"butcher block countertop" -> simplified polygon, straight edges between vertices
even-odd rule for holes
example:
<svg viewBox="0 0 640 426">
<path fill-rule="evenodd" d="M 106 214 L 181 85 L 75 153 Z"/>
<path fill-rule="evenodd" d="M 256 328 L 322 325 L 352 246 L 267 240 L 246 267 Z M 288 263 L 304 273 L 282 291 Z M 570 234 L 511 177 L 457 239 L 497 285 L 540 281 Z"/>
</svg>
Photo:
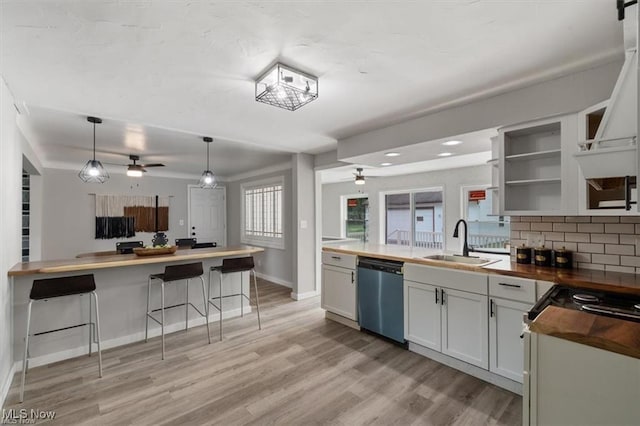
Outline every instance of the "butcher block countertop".
<svg viewBox="0 0 640 426">
<path fill-rule="evenodd" d="M 322 249 L 326 251 L 378 258 L 462 270 L 484 273 L 498 274 L 551 282 L 576 287 L 588 288 L 630 294 L 640 294 L 640 276 L 635 274 L 599 271 L 583 269 L 561 269 L 550 267 L 539 267 L 532 264 L 528 265 L 512 262 L 508 255 L 497 255 L 481 253 L 472 253 L 473 255 L 497 261 L 484 267 L 472 265 L 426 259 L 423 257 L 435 254 L 442 254 L 442 250 L 413 248 L 398 246 L 355 243 L 357 244 L 326 244 Z"/>
<path fill-rule="evenodd" d="M 237 256 L 245 256 L 264 251 L 264 248 L 249 246 L 234 246 L 230 247 L 224 247 L 193 249 L 182 249 L 172 254 L 152 256 L 138 256 L 134 254 L 103 255 L 99 253 L 79 258 L 18 263 L 8 271 L 8 276 L 19 276 L 50 273 L 73 272 L 101 269 L 181 261 L 194 261 L 204 259 Z"/>
<path fill-rule="evenodd" d="M 640 359 L 640 323 L 622 320 L 599 315 L 589 314 L 581 311 L 561 308 L 554 306 L 549 306 L 529 325 L 529 329 L 534 332 L 564 339 Z"/>
</svg>

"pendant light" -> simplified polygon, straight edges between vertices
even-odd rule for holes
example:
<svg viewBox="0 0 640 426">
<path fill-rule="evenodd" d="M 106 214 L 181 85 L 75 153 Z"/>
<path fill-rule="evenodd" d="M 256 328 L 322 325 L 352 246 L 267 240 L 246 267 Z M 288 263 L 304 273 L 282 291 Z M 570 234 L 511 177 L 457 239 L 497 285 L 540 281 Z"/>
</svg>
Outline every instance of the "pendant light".
<svg viewBox="0 0 640 426">
<path fill-rule="evenodd" d="M 209 163 L 209 147 L 213 140 L 212 138 L 208 137 L 204 137 L 203 140 L 206 144 L 207 148 L 207 164 L 206 169 L 203 173 L 200 179 L 199 184 L 200 187 L 206 189 L 212 189 L 216 188 L 217 184 L 214 173 L 210 170 Z"/>
<path fill-rule="evenodd" d="M 102 119 L 95 117 L 87 117 L 87 121 L 93 124 L 93 159 L 88 161 L 79 173 L 78 175 L 81 180 L 88 183 L 103 183 L 109 178 L 109 174 L 99 161 L 96 160 L 95 155 L 95 147 L 96 143 L 95 128 L 96 124 L 102 123 Z"/>
</svg>

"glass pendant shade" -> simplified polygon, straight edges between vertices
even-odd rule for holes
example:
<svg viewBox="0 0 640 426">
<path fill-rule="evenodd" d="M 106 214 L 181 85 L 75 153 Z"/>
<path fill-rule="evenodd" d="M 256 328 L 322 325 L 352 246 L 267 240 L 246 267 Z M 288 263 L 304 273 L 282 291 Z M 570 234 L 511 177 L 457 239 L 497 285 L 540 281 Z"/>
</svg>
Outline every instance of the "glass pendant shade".
<svg viewBox="0 0 640 426">
<path fill-rule="evenodd" d="M 209 147 L 213 140 L 212 138 L 208 137 L 204 137 L 203 139 L 206 144 L 207 148 L 207 164 L 206 169 L 203 173 L 201 177 L 199 182 L 199 186 L 204 189 L 213 189 L 217 187 L 217 182 L 214 173 L 210 170 L 209 163 Z"/>
<path fill-rule="evenodd" d="M 100 118 L 92 117 L 87 117 L 87 121 L 93 123 L 93 159 L 88 161 L 78 174 L 79 178 L 84 182 L 89 183 L 103 183 L 111 177 L 101 163 L 95 159 L 95 145 L 96 141 L 95 132 L 95 125 L 103 122 Z"/>
</svg>

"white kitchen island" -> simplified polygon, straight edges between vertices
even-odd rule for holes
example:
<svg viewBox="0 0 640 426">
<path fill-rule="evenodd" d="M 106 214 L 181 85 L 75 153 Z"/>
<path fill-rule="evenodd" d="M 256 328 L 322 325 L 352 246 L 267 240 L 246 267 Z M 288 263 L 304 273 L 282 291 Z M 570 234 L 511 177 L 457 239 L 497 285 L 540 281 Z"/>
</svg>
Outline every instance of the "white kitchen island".
<svg viewBox="0 0 640 426">
<path fill-rule="evenodd" d="M 33 280 L 38 279 L 94 273 L 99 298 L 100 328 L 103 349 L 144 340 L 148 274 L 163 272 L 166 265 L 203 262 L 206 284 L 210 267 L 220 265 L 223 258 L 250 256 L 262 252 L 263 248 L 247 246 L 198 249 L 182 249 L 173 254 L 139 257 L 134 254 L 85 256 L 81 258 L 19 263 L 7 272 L 12 284 L 13 322 L 13 340 L 14 359 L 22 360 L 26 322 L 26 309 Z M 89 333 L 87 327 L 34 337 L 30 345 L 30 366 L 41 365 L 85 354 L 88 350 Z M 89 313 L 88 295 L 76 297 L 65 297 L 37 304 L 33 307 L 31 334 L 87 321 Z M 185 282 L 176 282 L 166 286 L 165 295 L 167 305 L 183 303 L 185 299 Z M 184 329 L 185 309 L 166 310 L 167 333 Z M 229 274 L 223 277 L 223 294 L 238 293 L 241 281 L 240 274 Z M 224 319 L 240 315 L 240 297 L 226 299 L 224 305 Z M 202 295 L 191 282 L 190 301 L 197 306 L 202 306 Z M 191 310 L 189 314 L 189 328 L 204 324 L 205 320 Z M 150 321 L 149 330 L 150 337 L 160 335 L 160 326 Z M 245 293 L 249 292 L 249 273 L 244 271 L 242 279 Z M 159 292 L 152 292 L 152 307 L 159 307 Z M 211 284 L 211 294 L 218 295 L 218 280 L 214 278 Z M 212 308 L 209 318 L 210 322 L 219 321 L 219 314 Z M 159 350 L 159 341 L 149 341 L 150 350 Z M 202 340 L 203 345 L 207 344 L 206 330 L 203 326 L 201 330 L 188 332 L 203 332 Z M 251 307 L 245 299 L 244 312 L 251 313 Z M 211 329 L 213 341 L 217 338 L 216 327 Z M 171 336 L 167 337 L 167 348 L 171 347 Z M 16 365 L 17 371 L 22 365 Z"/>
</svg>

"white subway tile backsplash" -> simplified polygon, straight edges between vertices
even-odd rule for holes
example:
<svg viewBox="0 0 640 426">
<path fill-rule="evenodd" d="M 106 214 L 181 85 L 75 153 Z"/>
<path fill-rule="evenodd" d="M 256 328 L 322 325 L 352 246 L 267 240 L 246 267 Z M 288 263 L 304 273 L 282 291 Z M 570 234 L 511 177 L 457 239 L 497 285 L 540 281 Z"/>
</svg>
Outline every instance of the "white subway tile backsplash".
<svg viewBox="0 0 640 426">
<path fill-rule="evenodd" d="M 640 267 L 640 257 L 632 256 L 620 256 L 620 265 L 625 266 L 627 266 Z"/>
<path fill-rule="evenodd" d="M 619 223 L 619 217 L 611 216 L 594 216 L 592 217 L 591 218 L 591 222 L 594 223 Z"/>
<path fill-rule="evenodd" d="M 592 244 L 593 243 L 601 243 L 614 244 L 618 244 L 619 240 L 619 235 L 617 234 L 593 234 L 593 232 L 590 236 Z"/>
<path fill-rule="evenodd" d="M 564 248 L 573 252 L 574 262 L 578 268 L 617 272 L 634 273 L 640 274 L 640 216 L 565 216 L 522 216 L 516 218 L 512 217 L 511 231 L 512 249 L 526 240 L 531 235 L 543 235 L 546 246 L 558 250 Z"/>
<path fill-rule="evenodd" d="M 605 244 L 605 253 L 609 254 L 626 255 L 633 256 L 636 254 L 634 245 L 623 245 L 609 244 Z"/>
<path fill-rule="evenodd" d="M 569 241 L 581 243 L 586 243 L 590 242 L 590 235 L 586 233 L 565 233 L 565 241 Z"/>
<path fill-rule="evenodd" d="M 605 271 L 617 272 L 630 273 L 635 273 L 635 267 L 623 266 L 609 265 L 605 265 Z"/>
<path fill-rule="evenodd" d="M 619 265 L 620 263 L 620 256 L 616 255 L 602 254 L 592 254 L 591 258 L 591 262 L 596 264 L 615 265 Z"/>
<path fill-rule="evenodd" d="M 511 230 L 522 231 L 530 231 L 530 223 L 528 222 L 517 222 L 515 223 L 511 223 L 510 228 L 511 226 Z"/>
<path fill-rule="evenodd" d="M 574 233 L 577 231 L 577 227 L 575 223 L 554 223 L 553 226 L 553 231 L 558 232 L 570 232 Z"/>
<path fill-rule="evenodd" d="M 603 233 L 605 228 L 604 224 L 592 223 L 584 223 L 582 224 L 578 224 L 577 229 L 578 232 L 591 233 Z"/>
<path fill-rule="evenodd" d="M 530 230 L 533 231 L 551 231 L 555 230 L 552 228 L 556 225 L 552 223 L 536 222 L 534 222 L 530 224 Z"/>
<path fill-rule="evenodd" d="M 591 221 L 591 217 L 589 216 L 566 216 L 564 222 L 571 223 L 590 223 Z"/>
<path fill-rule="evenodd" d="M 604 244 L 584 243 L 579 243 L 578 246 L 578 250 L 579 252 L 590 253 L 604 253 Z"/>
<path fill-rule="evenodd" d="M 612 234 L 610 233 L 627 234 L 633 234 L 635 231 L 635 227 L 640 225 L 628 224 L 605 224 L 605 233 Z"/>
</svg>

